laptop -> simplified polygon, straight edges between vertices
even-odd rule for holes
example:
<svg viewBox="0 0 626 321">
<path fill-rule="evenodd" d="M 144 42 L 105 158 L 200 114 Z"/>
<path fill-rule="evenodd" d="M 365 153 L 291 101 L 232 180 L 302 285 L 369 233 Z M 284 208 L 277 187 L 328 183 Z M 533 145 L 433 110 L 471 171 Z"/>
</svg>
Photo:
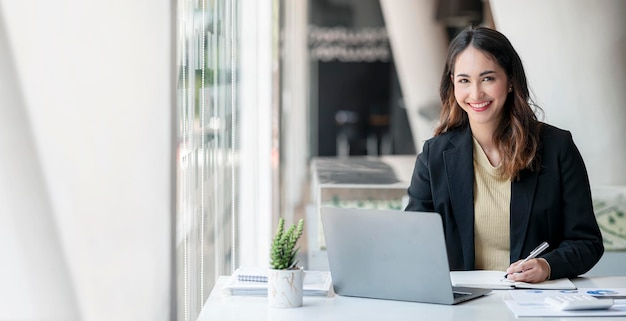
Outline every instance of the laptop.
<svg viewBox="0 0 626 321">
<path fill-rule="evenodd" d="M 492 291 L 488 289 L 462 287 L 452 287 L 441 216 L 437 213 L 390 210 L 321 207 L 320 211 L 334 291 L 339 295 L 347 296 L 443 304 L 456 304 L 482 296 Z"/>
</svg>

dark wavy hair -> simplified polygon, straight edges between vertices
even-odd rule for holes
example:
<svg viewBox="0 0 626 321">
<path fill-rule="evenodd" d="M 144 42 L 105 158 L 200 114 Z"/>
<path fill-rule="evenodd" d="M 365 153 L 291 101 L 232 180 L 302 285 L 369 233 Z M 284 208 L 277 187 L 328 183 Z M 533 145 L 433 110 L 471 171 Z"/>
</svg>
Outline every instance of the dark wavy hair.
<svg viewBox="0 0 626 321">
<path fill-rule="evenodd" d="M 468 115 L 457 103 L 454 93 L 454 86 L 451 76 L 454 72 L 455 63 L 459 54 L 471 45 L 494 59 L 506 73 L 513 90 L 508 95 L 503 108 L 502 118 L 493 138 L 502 160 L 502 173 L 512 180 L 519 179 L 519 173 L 524 169 L 539 170 L 540 162 L 537 152 L 539 147 L 541 124 L 538 120 L 534 108 L 539 112 L 541 109 L 532 102 L 530 95 L 526 77 L 520 57 L 506 37 L 498 31 L 483 27 L 474 27 L 470 26 L 461 31 L 450 43 L 446 64 L 442 75 L 440 87 L 440 95 L 442 106 L 439 123 L 435 130 L 435 136 L 439 135 L 454 129 L 467 126 L 469 122 Z"/>
</svg>

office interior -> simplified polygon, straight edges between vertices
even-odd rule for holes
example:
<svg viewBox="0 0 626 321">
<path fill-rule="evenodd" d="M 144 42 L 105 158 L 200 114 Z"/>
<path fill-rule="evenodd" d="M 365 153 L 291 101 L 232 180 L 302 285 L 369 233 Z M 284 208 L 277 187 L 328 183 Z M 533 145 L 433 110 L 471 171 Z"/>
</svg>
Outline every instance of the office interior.
<svg viewBox="0 0 626 321">
<path fill-rule="evenodd" d="M 592 187 L 598 194 L 625 195 L 626 85 L 626 0 L 561 0 L 557 1 L 313 0 L 42 1 L 1 1 L 0 6 L 0 95 L 2 99 L 0 173 L 0 230 L 2 262 L 0 266 L 0 320 L 195 320 L 219 275 L 228 275 L 239 265 L 267 266 L 270 239 L 279 216 L 291 222 L 304 217 L 308 226 L 302 246 L 302 264 L 324 268 L 315 221 L 317 164 L 338 165 L 381 166 L 395 170 L 398 185 L 409 179 L 413 164 L 406 165 L 431 135 L 438 113 L 438 84 L 448 41 L 455 31 L 468 23 L 489 25 L 506 34 L 522 57 L 533 94 L 546 122 L 570 130 L 585 160 Z M 621 267 L 626 251 L 608 251 L 594 273 L 598 275 L 625 275 Z"/>
</svg>

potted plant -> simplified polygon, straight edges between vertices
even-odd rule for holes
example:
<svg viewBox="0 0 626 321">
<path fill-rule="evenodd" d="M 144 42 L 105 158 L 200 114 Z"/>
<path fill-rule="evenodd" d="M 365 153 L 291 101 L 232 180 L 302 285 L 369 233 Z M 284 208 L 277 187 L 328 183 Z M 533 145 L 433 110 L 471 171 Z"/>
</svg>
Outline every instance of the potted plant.
<svg viewBox="0 0 626 321">
<path fill-rule="evenodd" d="M 292 225 L 285 231 L 285 218 L 279 218 L 278 227 L 271 245 L 270 258 L 270 267 L 268 275 L 268 302 L 270 307 L 285 308 L 302 306 L 303 292 L 303 283 L 304 273 L 303 268 L 298 266 L 297 254 L 299 249 L 296 244 L 303 232 L 304 224 L 303 219 L 300 219 L 297 225 Z"/>
</svg>

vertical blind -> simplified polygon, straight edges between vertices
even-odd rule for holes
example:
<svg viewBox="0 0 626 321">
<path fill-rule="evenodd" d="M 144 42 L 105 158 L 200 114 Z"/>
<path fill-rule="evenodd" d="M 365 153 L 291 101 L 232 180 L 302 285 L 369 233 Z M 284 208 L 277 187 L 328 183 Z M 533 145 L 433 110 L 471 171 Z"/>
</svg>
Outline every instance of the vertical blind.
<svg viewBox="0 0 626 321">
<path fill-rule="evenodd" d="M 238 101 L 237 61 L 238 45 L 238 0 L 177 0 L 176 60 L 177 78 L 176 82 L 177 96 L 176 111 L 177 115 L 176 214 L 176 253 L 177 319 L 187 321 L 196 319 L 216 280 L 216 276 L 231 273 L 235 263 L 236 217 L 235 198 L 237 165 Z"/>
</svg>

